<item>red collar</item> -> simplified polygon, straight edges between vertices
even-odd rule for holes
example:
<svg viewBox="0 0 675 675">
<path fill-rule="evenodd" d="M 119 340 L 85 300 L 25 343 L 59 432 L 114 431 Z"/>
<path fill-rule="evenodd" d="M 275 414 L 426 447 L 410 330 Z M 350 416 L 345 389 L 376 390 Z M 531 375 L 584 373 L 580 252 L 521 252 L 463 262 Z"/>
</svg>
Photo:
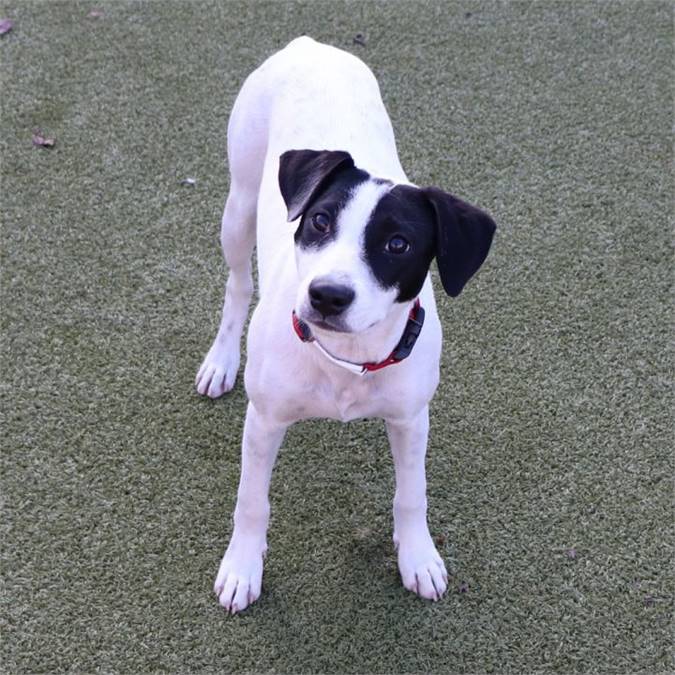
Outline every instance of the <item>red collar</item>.
<svg viewBox="0 0 675 675">
<path fill-rule="evenodd" d="M 425 313 L 418 298 L 410 311 L 407 323 L 400 340 L 389 356 L 382 361 L 375 363 L 371 362 L 360 364 L 340 359 L 329 353 L 312 334 L 308 324 L 297 317 L 294 310 L 292 314 L 293 327 L 300 340 L 304 342 L 312 343 L 332 362 L 356 374 L 363 375 L 400 362 L 409 356 L 422 329 Z"/>
</svg>

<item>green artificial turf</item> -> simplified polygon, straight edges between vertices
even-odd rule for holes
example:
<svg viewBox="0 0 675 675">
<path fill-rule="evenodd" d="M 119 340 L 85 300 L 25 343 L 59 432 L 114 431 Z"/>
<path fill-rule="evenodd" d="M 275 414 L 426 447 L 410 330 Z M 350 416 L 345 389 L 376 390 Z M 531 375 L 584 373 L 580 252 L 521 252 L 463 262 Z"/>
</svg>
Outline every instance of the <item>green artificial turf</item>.
<svg viewBox="0 0 675 675">
<path fill-rule="evenodd" d="M 14 30 L 0 37 L 2 277 L 2 671 L 7 672 L 459 672 L 664 672 L 672 670 L 673 568 L 672 224 L 673 6 L 671 2 L 103 2 L 99 4 L 0 0 L 0 18 L 14 19 Z M 196 396 L 192 380 L 218 324 L 225 274 L 217 237 L 228 181 L 224 155 L 228 113 L 243 78 L 271 52 L 303 33 L 354 52 L 374 69 L 396 130 L 402 162 L 412 181 L 452 191 L 492 212 L 500 228 L 486 266 L 457 300 L 438 297 L 445 334 L 441 384 L 433 403 L 428 465 L 430 526 L 450 570 L 450 595 L 429 605 L 401 588 L 391 541 L 392 464 L 380 421 L 302 423 L 289 432 L 273 479 L 270 546 L 261 601 L 239 617 L 227 617 L 212 595 L 212 583 L 229 534 L 239 471 L 239 445 L 246 400 L 240 378 L 234 392 L 215 402 Z M 31 145 L 35 128 L 57 141 L 51 150 Z"/>
</svg>

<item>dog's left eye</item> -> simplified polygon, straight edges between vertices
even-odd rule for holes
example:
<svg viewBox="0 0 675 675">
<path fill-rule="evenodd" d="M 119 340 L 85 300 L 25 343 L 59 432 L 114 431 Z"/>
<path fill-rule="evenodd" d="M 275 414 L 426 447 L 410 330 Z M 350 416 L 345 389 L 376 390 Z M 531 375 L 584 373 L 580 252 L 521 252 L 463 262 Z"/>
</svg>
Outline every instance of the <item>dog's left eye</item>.
<svg viewBox="0 0 675 675">
<path fill-rule="evenodd" d="M 319 212 L 312 215 L 311 220 L 312 226 L 319 232 L 324 234 L 328 232 L 330 228 L 330 220 L 327 214 Z"/>
<path fill-rule="evenodd" d="M 387 251 L 393 254 L 402 254 L 406 252 L 410 249 L 410 245 L 407 240 L 402 237 L 397 235 L 391 238 L 388 242 L 386 246 Z"/>
</svg>

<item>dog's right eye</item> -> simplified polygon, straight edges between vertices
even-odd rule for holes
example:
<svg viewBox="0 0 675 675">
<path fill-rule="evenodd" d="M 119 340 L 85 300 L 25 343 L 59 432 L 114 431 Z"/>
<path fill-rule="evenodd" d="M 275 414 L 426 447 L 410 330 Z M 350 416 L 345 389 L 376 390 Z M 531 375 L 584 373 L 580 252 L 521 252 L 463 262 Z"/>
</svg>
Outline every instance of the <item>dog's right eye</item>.
<svg viewBox="0 0 675 675">
<path fill-rule="evenodd" d="M 314 229 L 323 234 L 329 233 L 330 225 L 330 220 L 327 214 L 319 212 L 312 215 L 311 220 L 312 225 Z"/>
</svg>

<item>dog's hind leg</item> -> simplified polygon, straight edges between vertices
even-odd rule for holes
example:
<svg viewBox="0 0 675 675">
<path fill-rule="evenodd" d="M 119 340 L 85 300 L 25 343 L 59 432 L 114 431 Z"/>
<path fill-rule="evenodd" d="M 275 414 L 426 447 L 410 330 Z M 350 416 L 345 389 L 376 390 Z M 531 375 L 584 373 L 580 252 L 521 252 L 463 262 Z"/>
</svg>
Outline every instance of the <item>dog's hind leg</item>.
<svg viewBox="0 0 675 675">
<path fill-rule="evenodd" d="M 199 370 L 195 382 L 197 390 L 200 394 L 215 398 L 232 389 L 240 363 L 240 341 L 253 290 L 253 283 L 251 271 L 251 259 L 255 237 L 255 207 L 257 195 L 252 198 L 243 191 L 238 189 L 233 179 L 224 212 L 221 229 L 221 241 L 225 259 L 230 271 L 226 285 L 221 321 L 216 337 Z"/>
<path fill-rule="evenodd" d="M 228 128 L 228 152 L 231 176 L 230 188 L 223 215 L 221 227 L 221 243 L 226 263 L 230 270 L 226 286 L 221 322 L 215 339 L 201 366 L 198 371 L 195 384 L 200 394 L 215 398 L 232 389 L 240 363 L 240 342 L 253 291 L 251 260 L 256 237 L 256 208 L 266 149 L 266 125 L 256 93 L 255 82 L 247 81 L 235 103 Z"/>
</svg>

